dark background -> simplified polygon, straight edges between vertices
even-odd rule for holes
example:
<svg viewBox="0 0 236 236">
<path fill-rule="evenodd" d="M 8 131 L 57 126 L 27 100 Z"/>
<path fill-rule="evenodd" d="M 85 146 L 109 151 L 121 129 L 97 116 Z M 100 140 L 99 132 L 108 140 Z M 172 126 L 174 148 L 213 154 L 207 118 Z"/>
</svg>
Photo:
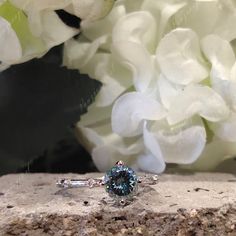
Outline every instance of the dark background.
<svg viewBox="0 0 236 236">
<path fill-rule="evenodd" d="M 62 57 L 63 45 L 60 45 L 50 50 L 43 58 L 32 60 L 23 64 L 15 65 L 0 73 L 0 175 L 9 173 L 22 172 L 77 172 L 82 173 L 96 170 L 89 155 L 78 143 L 74 136 L 74 124 L 79 120 L 81 115 L 87 111 L 87 107 L 94 101 L 95 97 L 101 86 L 101 84 L 85 75 L 81 75 L 78 70 L 69 70 L 61 66 L 62 62 Z M 63 11 L 56 11 L 62 20 L 69 26 L 79 28 L 80 24 L 80 19 Z"/>
</svg>

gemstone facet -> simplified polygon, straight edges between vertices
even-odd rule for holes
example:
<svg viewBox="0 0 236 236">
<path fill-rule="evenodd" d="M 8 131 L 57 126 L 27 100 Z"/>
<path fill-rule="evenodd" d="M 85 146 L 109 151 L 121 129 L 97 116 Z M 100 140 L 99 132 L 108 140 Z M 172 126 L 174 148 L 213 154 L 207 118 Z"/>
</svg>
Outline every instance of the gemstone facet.
<svg viewBox="0 0 236 236">
<path fill-rule="evenodd" d="M 138 179 L 136 174 L 132 168 L 125 166 L 123 162 L 119 161 L 121 162 L 117 162 L 117 163 L 111 170 L 107 171 L 104 179 L 106 191 L 108 192 L 110 196 L 118 198 L 121 198 L 126 197 L 124 198 L 130 197 L 136 192 L 137 188 Z"/>
</svg>

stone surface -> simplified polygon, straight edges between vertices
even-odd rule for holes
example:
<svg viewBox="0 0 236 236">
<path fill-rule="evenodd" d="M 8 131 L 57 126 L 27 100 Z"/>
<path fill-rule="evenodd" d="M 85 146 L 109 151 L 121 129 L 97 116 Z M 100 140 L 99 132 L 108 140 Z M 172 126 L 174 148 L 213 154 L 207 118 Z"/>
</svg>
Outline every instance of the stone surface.
<svg viewBox="0 0 236 236">
<path fill-rule="evenodd" d="M 59 189 L 54 185 L 57 179 L 63 177 L 83 178 L 90 176 L 97 177 L 100 175 L 95 173 L 84 176 L 80 176 L 73 174 L 62 175 L 44 174 L 30 174 L 8 175 L 0 177 L 0 235 L 27 235 L 31 236 L 62 235 L 102 235 L 100 236 L 109 235 L 176 235 L 180 236 L 185 235 L 221 235 L 236 235 L 236 176 L 229 174 L 215 174 L 201 173 L 189 175 L 175 175 L 168 174 L 160 176 L 159 184 L 140 187 L 137 196 L 132 204 L 124 207 L 119 207 L 115 206 L 108 196 L 103 187 L 90 189 L 86 188 L 63 190 L 65 189 Z"/>
</svg>

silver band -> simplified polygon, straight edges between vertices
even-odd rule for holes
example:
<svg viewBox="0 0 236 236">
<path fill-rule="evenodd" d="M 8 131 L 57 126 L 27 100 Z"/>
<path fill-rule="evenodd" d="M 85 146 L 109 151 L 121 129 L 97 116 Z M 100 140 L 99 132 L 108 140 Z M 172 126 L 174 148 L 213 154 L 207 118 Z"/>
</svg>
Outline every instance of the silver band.
<svg viewBox="0 0 236 236">
<path fill-rule="evenodd" d="M 94 187 L 98 187 L 104 185 L 103 177 L 101 178 L 96 178 L 78 179 L 61 179 L 55 184 L 59 187 L 64 188 L 71 188 L 86 187 L 90 187 L 90 188 Z"/>
<path fill-rule="evenodd" d="M 61 179 L 56 182 L 56 185 L 61 188 L 72 188 L 87 187 L 91 188 L 95 187 L 99 187 L 104 185 L 104 177 L 100 177 L 102 178 L 95 178 L 77 179 Z M 139 184 L 144 185 L 155 185 L 158 181 L 158 175 L 149 175 L 145 174 L 147 175 L 139 176 L 138 181 Z"/>
</svg>

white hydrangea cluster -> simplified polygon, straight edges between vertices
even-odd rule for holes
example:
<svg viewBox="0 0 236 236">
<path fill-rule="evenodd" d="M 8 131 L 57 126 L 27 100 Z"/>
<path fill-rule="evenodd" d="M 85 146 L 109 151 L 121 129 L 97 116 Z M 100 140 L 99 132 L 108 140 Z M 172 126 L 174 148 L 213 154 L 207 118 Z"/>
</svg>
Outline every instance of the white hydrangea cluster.
<svg viewBox="0 0 236 236">
<path fill-rule="evenodd" d="M 68 26 L 63 23 L 55 12 L 55 10 L 63 9 L 68 12 L 73 14 L 81 18 L 85 21 L 92 21 L 100 18 L 106 15 L 112 7 L 114 0 L 0 0 L 0 60 L 2 63 L 0 66 L 0 71 L 13 64 L 21 63 L 36 57 L 40 57 L 48 51 L 52 47 L 63 43 L 78 33 L 78 30 Z"/>
<path fill-rule="evenodd" d="M 233 46 L 236 35 L 236 3 L 232 0 L 117 0 L 111 12 L 103 19 L 93 22 L 83 21 L 82 26 L 82 33 L 78 40 L 72 39 L 66 42 L 64 54 L 64 64 L 70 68 L 75 68 L 102 82 L 103 86 L 94 104 L 90 107 L 88 112 L 77 125 L 78 131 L 78 138 L 91 153 L 94 161 L 100 171 L 104 171 L 111 167 L 115 161 L 122 159 L 134 168 L 156 173 L 163 172 L 167 163 L 172 163 L 188 165 L 194 163 L 191 167 L 206 169 L 211 169 L 224 160 L 236 155 L 236 59 Z"/>
</svg>

